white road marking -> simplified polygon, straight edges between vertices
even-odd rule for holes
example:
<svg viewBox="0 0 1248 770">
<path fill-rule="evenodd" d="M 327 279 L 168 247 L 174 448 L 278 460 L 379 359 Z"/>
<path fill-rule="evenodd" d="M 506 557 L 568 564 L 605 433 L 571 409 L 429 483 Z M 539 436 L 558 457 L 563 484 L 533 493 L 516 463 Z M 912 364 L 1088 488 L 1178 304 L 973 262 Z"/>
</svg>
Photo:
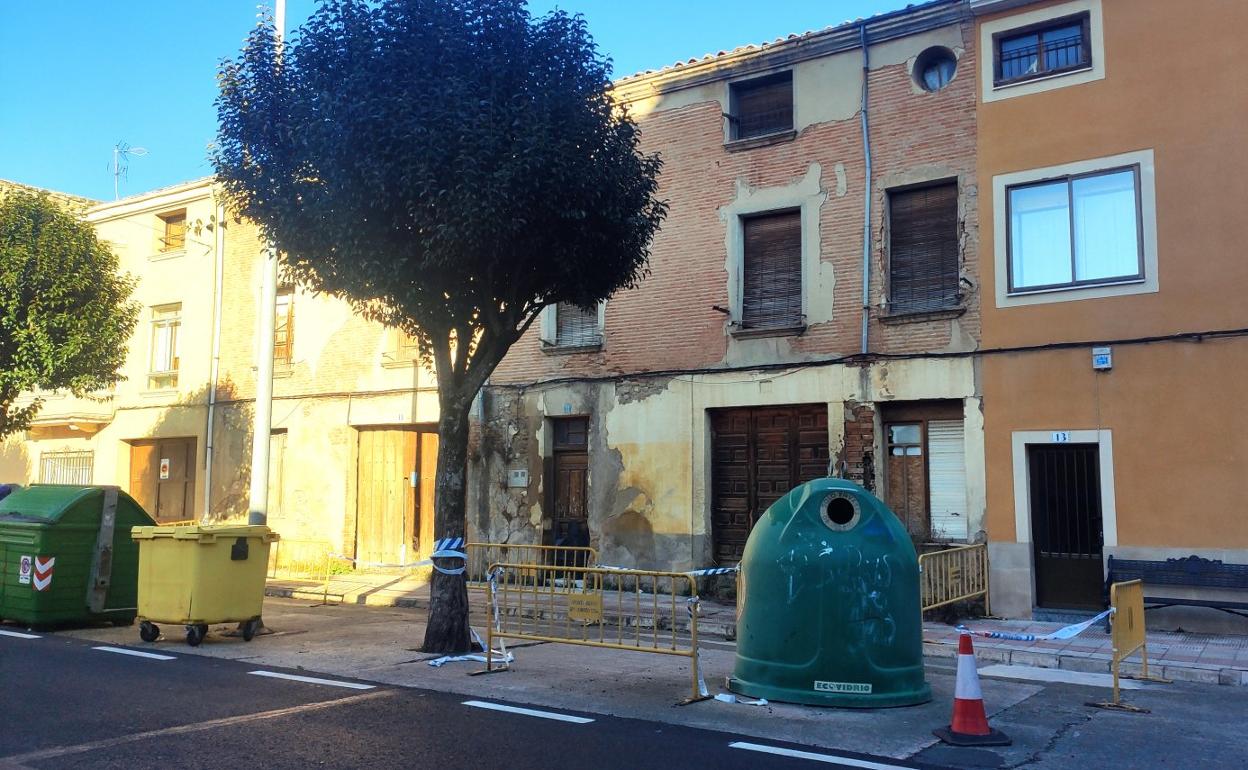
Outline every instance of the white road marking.
<svg viewBox="0 0 1248 770">
<path fill-rule="evenodd" d="M 156 660 L 175 660 L 177 656 L 159 654 L 140 651 L 117 647 L 105 646 L 96 646 L 91 649 L 102 651 Z"/>
<path fill-rule="evenodd" d="M 1099 687 L 1112 687 L 1112 675 L 1096 673 L 1034 667 L 1019 665 L 1002 665 L 998 664 L 979 668 L 980 676 L 1017 680 L 1072 684 Z M 1137 690 L 1148 688 L 1144 682 L 1127 679 L 1120 679 L 1119 685 L 1121 689 Z"/>
<path fill-rule="evenodd" d="M 313 684 L 326 685 L 361 690 L 374 689 L 374 685 L 340 681 L 260 670 L 247 672 L 254 675 Z"/>
<path fill-rule="evenodd" d="M 0 630 L 0 636 L 10 637 L 24 639 L 38 639 L 42 636 L 32 634 L 12 631 Z"/>
<path fill-rule="evenodd" d="M 361 701 L 394 696 L 395 690 L 384 690 L 378 692 L 345 697 L 303 705 L 188 724 L 100 740 L 76 745 L 55 747 L 18 755 L 0 757 L 0 768 L 36 761 L 93 751 L 165 736 L 192 733 L 249 722 L 285 717 L 296 714 L 355 704 Z"/>
<path fill-rule="evenodd" d="M 858 759 L 840 756 L 784 748 L 754 743 L 737 741 L 729 744 L 729 748 L 735 748 L 838 765 L 844 767 L 861 768 L 865 770 L 905 770 L 906 766 Z"/>
<path fill-rule="evenodd" d="M 594 723 L 595 719 L 519 707 L 483 701 L 470 700 L 463 702 L 463 705 L 482 709 L 493 710 L 578 724 Z"/>
</svg>

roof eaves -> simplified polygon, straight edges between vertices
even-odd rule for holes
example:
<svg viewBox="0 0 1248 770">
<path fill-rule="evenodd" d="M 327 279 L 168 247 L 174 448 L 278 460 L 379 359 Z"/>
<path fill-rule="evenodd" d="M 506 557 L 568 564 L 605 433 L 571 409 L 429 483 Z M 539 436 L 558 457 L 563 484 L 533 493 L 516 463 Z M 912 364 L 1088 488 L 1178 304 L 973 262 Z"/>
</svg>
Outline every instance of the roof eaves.
<svg viewBox="0 0 1248 770">
<path fill-rule="evenodd" d="M 770 70 L 860 47 L 860 27 L 865 25 L 869 42 L 873 44 L 895 39 L 968 20 L 970 16 L 967 0 L 932 0 L 920 5 L 911 5 L 901 9 L 803 34 L 794 34 L 759 45 L 749 45 L 677 63 L 659 70 L 641 73 L 616 80 L 612 89 L 619 101 L 630 102 L 731 77 Z"/>
</svg>

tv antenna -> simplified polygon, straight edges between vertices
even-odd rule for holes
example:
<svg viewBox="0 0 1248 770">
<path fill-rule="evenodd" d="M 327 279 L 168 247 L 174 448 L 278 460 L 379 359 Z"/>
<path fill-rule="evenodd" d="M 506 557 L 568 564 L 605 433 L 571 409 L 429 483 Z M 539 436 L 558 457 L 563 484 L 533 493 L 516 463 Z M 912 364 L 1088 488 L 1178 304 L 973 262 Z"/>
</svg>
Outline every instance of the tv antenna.
<svg viewBox="0 0 1248 770">
<path fill-rule="evenodd" d="M 119 183 L 120 179 L 127 176 L 128 168 L 128 162 L 131 157 L 141 157 L 147 155 L 148 151 L 141 147 L 133 147 L 124 141 L 120 141 L 114 145 L 111 168 L 114 179 L 114 192 L 115 200 L 119 199 Z"/>
</svg>

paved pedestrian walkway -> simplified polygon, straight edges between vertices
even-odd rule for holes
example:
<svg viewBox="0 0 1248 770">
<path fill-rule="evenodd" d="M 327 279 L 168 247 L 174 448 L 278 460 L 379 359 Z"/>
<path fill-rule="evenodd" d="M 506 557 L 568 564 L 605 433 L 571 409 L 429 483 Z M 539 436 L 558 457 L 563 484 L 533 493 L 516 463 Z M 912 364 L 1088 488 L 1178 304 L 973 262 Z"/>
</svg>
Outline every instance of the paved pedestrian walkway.
<svg viewBox="0 0 1248 770">
<path fill-rule="evenodd" d="M 1147 635 L 1150 673 L 1170 679 L 1211 684 L 1248 686 L 1248 636 L 1149 631 Z M 322 580 L 270 578 L 266 592 L 269 596 L 383 607 L 428 608 L 428 569 L 425 574 L 397 575 L 359 573 L 332 576 L 327 586 Z M 1098 624 L 1071 640 L 1022 642 L 975 637 L 974 644 L 980 662 L 1057 669 L 1089 673 L 1109 673 L 1112 643 L 1104 628 Z M 701 635 L 735 639 L 735 604 L 703 598 L 698 629 Z M 932 657 L 956 657 L 958 633 L 954 626 L 935 622 L 924 622 L 924 654 Z M 979 619 L 966 621 L 966 625 L 975 630 L 1041 635 L 1057 630 L 1064 624 L 1017 620 Z M 484 622 L 484 585 L 478 584 L 471 589 L 469 598 Z M 1140 669 L 1138 654 L 1123 665 L 1123 673 L 1137 673 Z M 680 614 L 672 620 L 678 629 L 687 622 Z"/>
</svg>

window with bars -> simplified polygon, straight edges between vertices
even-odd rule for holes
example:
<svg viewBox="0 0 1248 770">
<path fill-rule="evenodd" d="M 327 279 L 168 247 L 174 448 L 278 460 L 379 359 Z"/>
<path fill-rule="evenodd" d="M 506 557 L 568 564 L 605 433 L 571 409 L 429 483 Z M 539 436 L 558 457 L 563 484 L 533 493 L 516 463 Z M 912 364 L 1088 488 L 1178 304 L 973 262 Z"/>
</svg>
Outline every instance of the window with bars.
<svg viewBox="0 0 1248 770">
<path fill-rule="evenodd" d="M 161 245 L 160 252 L 167 252 L 185 249 L 185 235 L 187 227 L 187 218 L 186 209 L 160 215 L 163 225 L 163 235 L 160 240 Z"/>
<path fill-rule="evenodd" d="M 1089 13 L 1067 17 L 1000 34 L 995 37 L 995 61 L 994 86 L 1032 79 L 1090 67 L 1091 57 L 1089 42 Z"/>
<path fill-rule="evenodd" d="M 740 324 L 743 329 L 780 329 L 801 327 L 804 320 L 802 312 L 802 274 L 801 263 L 802 243 L 800 211 L 793 210 L 748 217 L 743 220 L 744 251 L 743 256 L 741 312 Z"/>
<path fill-rule="evenodd" d="M 1142 225 L 1138 165 L 1007 187 L 1007 237 L 1009 289 L 1011 293 L 1140 280 L 1144 278 Z"/>
<path fill-rule="evenodd" d="M 179 337 L 181 317 L 181 303 L 168 304 L 151 308 L 151 319 L 152 333 L 149 387 L 153 389 L 175 388 L 178 384 L 179 356 Z"/>
<path fill-rule="evenodd" d="M 91 485 L 93 477 L 93 451 L 63 451 L 59 452 L 43 452 L 40 457 L 39 483 L 85 485 Z"/>
<path fill-rule="evenodd" d="M 889 311 L 893 313 L 917 313 L 956 308 L 959 303 L 958 190 L 956 181 L 889 193 Z"/>
<path fill-rule="evenodd" d="M 730 84 L 730 136 L 732 140 L 742 140 L 792 130 L 794 126 L 793 117 L 793 81 L 791 72 L 784 72 Z"/>
<path fill-rule="evenodd" d="M 294 292 L 293 287 L 279 287 L 275 305 L 274 344 L 274 363 L 286 366 L 292 365 L 293 357 L 294 313 Z"/>
<path fill-rule="evenodd" d="M 599 307 L 586 309 L 571 303 L 559 302 L 555 309 L 555 325 L 554 346 L 559 347 L 586 347 L 602 345 L 602 335 L 599 323 Z"/>
</svg>

